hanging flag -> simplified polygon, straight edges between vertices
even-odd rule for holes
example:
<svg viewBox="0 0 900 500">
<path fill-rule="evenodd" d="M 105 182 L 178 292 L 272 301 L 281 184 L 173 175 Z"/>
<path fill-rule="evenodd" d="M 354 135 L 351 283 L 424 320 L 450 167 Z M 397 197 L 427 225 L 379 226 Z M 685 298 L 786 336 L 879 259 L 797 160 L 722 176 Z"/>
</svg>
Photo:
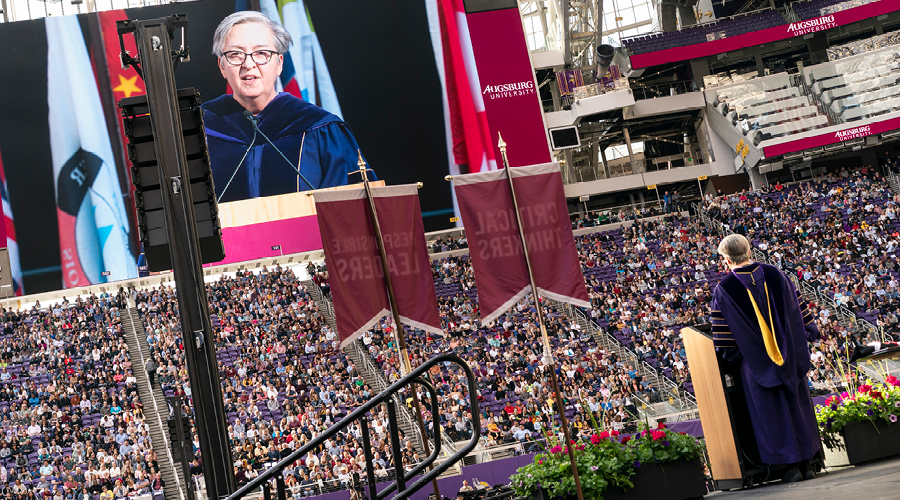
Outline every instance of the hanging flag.
<svg viewBox="0 0 900 500">
<path fill-rule="evenodd" d="M 510 147 L 508 151 L 509 164 L 514 167 L 538 164 L 551 160 L 550 147 L 537 83 L 523 28 L 521 15 L 516 2 L 498 2 L 492 9 L 478 8 L 465 15 L 465 21 L 471 41 L 472 52 L 480 84 L 479 90 L 484 102 L 487 119 L 490 129 L 491 145 L 497 159 L 501 156 L 496 144 L 496 138 L 501 130 Z"/>
<path fill-rule="evenodd" d="M 4 239 L 10 266 L 9 273 L 12 275 L 14 295 L 19 296 L 24 294 L 18 248 L 15 230 L 14 221 L 6 179 L 2 161 L 2 157 L 0 157 L 0 200 L 2 200 L 3 218 L 3 224 L 0 224 L 0 245 Z"/>
<path fill-rule="evenodd" d="M 377 241 L 364 187 L 314 192 L 317 215 L 325 253 L 339 336 L 343 344 L 351 341 L 373 326 L 383 317 L 391 313 Z M 442 334 L 430 260 L 428 256 L 416 185 L 402 185 L 385 187 L 372 187 L 373 195 L 383 238 L 386 257 L 401 321 L 405 324 L 424 331 Z"/>
<path fill-rule="evenodd" d="M 466 165 L 470 173 L 497 169 L 488 126 L 470 38 L 462 0 L 438 0 L 446 86 L 453 144 L 454 162 L 459 165 Z"/>
<path fill-rule="evenodd" d="M 50 139 L 57 207 L 61 261 L 64 287 L 87 285 L 137 277 L 137 267 L 129 247 L 129 223 L 118 180 L 97 85 L 78 20 L 74 15 L 45 18 L 48 49 L 48 96 Z"/>
<path fill-rule="evenodd" d="M 271 19 L 284 27 L 290 34 L 294 43 L 285 56 L 280 81 L 284 91 L 317 105 L 342 118 L 340 106 L 318 39 L 314 31 L 305 6 L 301 0 L 260 0 L 260 11 Z"/>
<path fill-rule="evenodd" d="M 453 182 L 473 262 L 479 303 L 483 322 L 487 323 L 495 319 L 531 291 L 530 283 L 506 170 L 454 176 Z M 590 307 L 590 300 L 587 293 L 569 220 L 559 166 L 556 162 L 511 169 L 533 274 L 538 291 L 542 296 L 584 307 Z"/>
</svg>

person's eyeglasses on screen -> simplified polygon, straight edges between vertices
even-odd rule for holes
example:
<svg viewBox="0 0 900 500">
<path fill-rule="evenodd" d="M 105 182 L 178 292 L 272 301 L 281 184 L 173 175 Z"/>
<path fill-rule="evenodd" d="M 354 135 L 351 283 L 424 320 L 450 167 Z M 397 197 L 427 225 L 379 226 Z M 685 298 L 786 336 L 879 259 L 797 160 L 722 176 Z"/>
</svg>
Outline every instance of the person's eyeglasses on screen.
<svg viewBox="0 0 900 500">
<path fill-rule="evenodd" d="M 276 51 L 270 50 L 257 50 L 250 53 L 246 53 L 242 51 L 228 51 L 223 53 L 223 57 L 230 65 L 237 66 L 243 65 L 249 55 L 255 64 L 262 66 L 270 62 L 274 56 L 278 54 Z"/>
</svg>

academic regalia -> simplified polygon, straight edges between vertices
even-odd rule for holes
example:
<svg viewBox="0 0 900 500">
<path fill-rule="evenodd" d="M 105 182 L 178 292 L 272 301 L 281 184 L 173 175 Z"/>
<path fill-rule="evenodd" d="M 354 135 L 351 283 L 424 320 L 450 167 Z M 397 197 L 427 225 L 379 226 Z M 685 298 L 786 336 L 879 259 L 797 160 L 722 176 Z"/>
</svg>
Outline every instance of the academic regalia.
<svg viewBox="0 0 900 500">
<path fill-rule="evenodd" d="M 812 316 L 793 284 L 781 271 L 771 265 L 754 263 L 735 270 L 719 283 L 714 292 L 712 322 L 715 347 L 723 358 L 739 365 L 752 424 L 762 461 L 768 464 L 793 464 L 812 458 L 821 447 L 806 376 L 810 366 L 808 343 L 818 338 L 819 333 Z"/>
<path fill-rule="evenodd" d="M 223 202 L 302 191 L 310 189 L 274 148 L 258 133 L 248 153 L 254 134 L 254 127 L 244 116 L 245 109 L 230 95 L 224 95 L 202 105 L 211 165 L 217 195 Z M 286 157 L 316 189 L 338 186 L 360 181 L 359 176 L 350 180 L 347 174 L 357 170 L 359 147 L 347 124 L 338 117 L 319 107 L 286 93 L 280 93 L 257 116 L 259 128 L 278 148 Z"/>
</svg>

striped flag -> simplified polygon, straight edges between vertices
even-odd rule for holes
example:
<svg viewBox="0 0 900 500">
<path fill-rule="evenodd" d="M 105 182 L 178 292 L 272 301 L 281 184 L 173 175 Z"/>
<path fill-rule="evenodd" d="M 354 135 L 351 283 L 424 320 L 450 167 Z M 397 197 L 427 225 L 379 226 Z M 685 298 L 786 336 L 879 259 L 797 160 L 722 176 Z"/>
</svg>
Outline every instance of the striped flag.
<svg viewBox="0 0 900 500">
<path fill-rule="evenodd" d="M 129 223 L 119 183 L 98 89 L 91 63 L 78 20 L 74 15 L 45 18 L 48 52 L 48 96 L 50 139 L 57 207 L 61 260 L 64 288 L 128 279 L 137 277 L 137 267 L 129 246 Z"/>
<path fill-rule="evenodd" d="M 0 157 L 0 200 L 2 200 L 3 216 L 3 223 L 0 227 L 0 234 L 5 233 L 6 247 L 10 265 L 10 270 L 13 280 L 14 295 L 19 296 L 24 294 L 21 269 L 13 216 L 2 159 Z"/>
<path fill-rule="evenodd" d="M 261 12 L 284 27 L 292 37 L 294 44 L 285 56 L 283 69 L 280 78 L 284 91 L 317 105 L 342 118 L 340 106 L 318 39 L 314 31 L 305 6 L 301 0 L 267 0 L 261 0 L 260 5 Z"/>
<path fill-rule="evenodd" d="M 447 94 L 450 111 L 450 122 L 453 139 L 453 147 L 454 161 L 459 165 L 467 165 L 469 173 L 496 170 L 497 166 L 491 141 L 473 50 L 462 0 L 438 0 Z"/>
</svg>

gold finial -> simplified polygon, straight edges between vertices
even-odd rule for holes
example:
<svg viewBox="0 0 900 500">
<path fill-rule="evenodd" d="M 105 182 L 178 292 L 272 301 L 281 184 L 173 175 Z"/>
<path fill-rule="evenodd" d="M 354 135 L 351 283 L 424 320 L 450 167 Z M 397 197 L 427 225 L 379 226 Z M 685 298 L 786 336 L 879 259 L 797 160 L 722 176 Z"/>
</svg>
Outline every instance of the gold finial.
<svg viewBox="0 0 900 500">
<path fill-rule="evenodd" d="M 424 183 L 422 182 L 417 182 L 416 185 L 418 189 L 421 189 L 424 185 Z"/>
<path fill-rule="evenodd" d="M 499 137 L 498 144 L 499 149 L 500 147 L 501 152 L 506 152 L 506 143 L 502 140 L 502 136 L 498 131 L 498 139 Z"/>
<path fill-rule="evenodd" d="M 452 175 L 446 175 L 444 178 L 444 180 L 449 182 L 450 181 L 454 178 L 453 177 Z"/>
<path fill-rule="evenodd" d="M 366 164 L 361 154 L 361 150 L 358 150 L 358 164 L 359 170 L 364 171 L 366 170 Z"/>
</svg>

